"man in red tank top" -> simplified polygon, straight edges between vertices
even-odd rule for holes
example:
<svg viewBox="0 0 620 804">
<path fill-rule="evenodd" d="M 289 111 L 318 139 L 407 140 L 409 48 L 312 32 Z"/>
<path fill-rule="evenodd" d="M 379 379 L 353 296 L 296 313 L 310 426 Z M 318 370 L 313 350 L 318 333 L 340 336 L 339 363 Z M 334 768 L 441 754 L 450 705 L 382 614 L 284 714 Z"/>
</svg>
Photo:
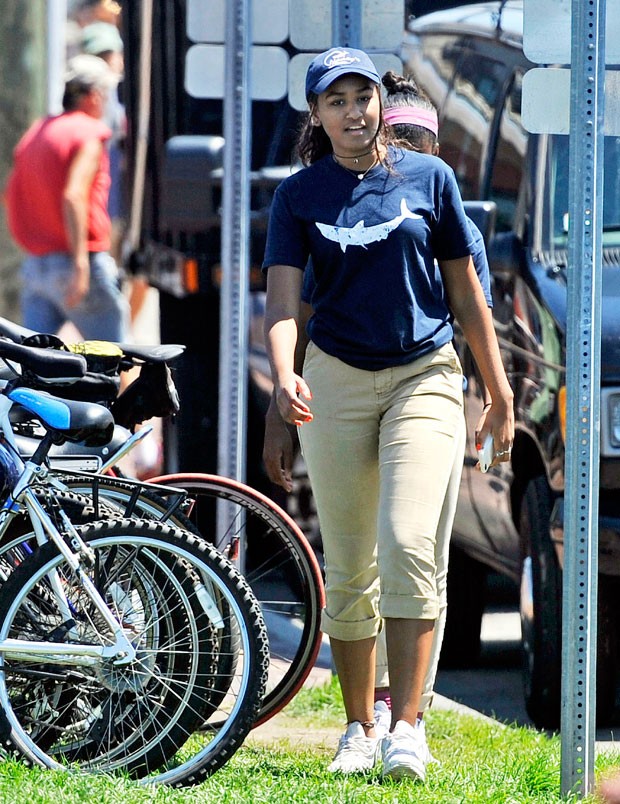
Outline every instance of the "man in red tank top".
<svg viewBox="0 0 620 804">
<path fill-rule="evenodd" d="M 128 306 L 120 288 L 118 267 L 109 254 L 111 226 L 107 208 L 110 179 L 108 150 L 106 144 L 112 133 L 102 120 L 107 93 L 117 79 L 102 58 L 83 54 L 69 61 L 63 100 L 64 113 L 36 121 L 20 140 L 14 152 L 14 165 L 7 184 L 6 197 L 8 226 L 14 239 L 27 255 L 22 266 L 22 324 L 39 332 L 56 333 L 65 322 L 71 321 L 85 339 L 122 341 L 127 339 Z"/>
</svg>

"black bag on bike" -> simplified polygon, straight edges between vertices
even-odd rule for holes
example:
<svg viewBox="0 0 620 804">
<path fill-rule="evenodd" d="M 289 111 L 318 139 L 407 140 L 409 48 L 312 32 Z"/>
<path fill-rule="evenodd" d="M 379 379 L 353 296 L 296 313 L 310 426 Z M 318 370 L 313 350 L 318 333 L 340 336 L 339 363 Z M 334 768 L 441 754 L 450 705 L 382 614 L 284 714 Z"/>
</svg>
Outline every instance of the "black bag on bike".
<svg viewBox="0 0 620 804">
<path fill-rule="evenodd" d="M 146 363 L 141 367 L 139 377 L 128 386 L 112 404 L 110 408 L 117 423 L 131 430 L 138 424 L 153 417 L 163 417 L 176 414 L 180 408 L 178 393 L 169 368 L 165 363 Z"/>
<path fill-rule="evenodd" d="M 68 346 L 58 336 L 46 334 L 36 334 L 23 339 L 22 344 L 30 347 L 49 348 L 81 354 L 86 359 L 87 371 L 84 377 L 69 385 L 60 385 L 52 387 L 47 383 L 44 388 L 59 397 L 81 401 L 95 402 L 109 406 L 109 403 L 117 397 L 120 385 L 120 368 L 123 351 L 111 343 L 96 341 L 89 341 Z"/>
</svg>

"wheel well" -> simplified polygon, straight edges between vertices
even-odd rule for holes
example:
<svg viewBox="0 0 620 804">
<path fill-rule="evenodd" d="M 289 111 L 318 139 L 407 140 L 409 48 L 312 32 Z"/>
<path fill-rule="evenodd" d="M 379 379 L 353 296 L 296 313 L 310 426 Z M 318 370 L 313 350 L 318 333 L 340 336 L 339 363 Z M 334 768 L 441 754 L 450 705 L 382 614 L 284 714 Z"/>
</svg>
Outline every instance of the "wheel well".
<svg viewBox="0 0 620 804">
<path fill-rule="evenodd" d="M 512 518 L 515 529 L 519 532 L 519 527 L 522 501 L 528 484 L 533 478 L 545 474 L 545 467 L 539 451 L 534 441 L 525 432 L 516 431 L 512 452 L 512 458 L 513 482 L 511 488 L 511 504 Z"/>
</svg>

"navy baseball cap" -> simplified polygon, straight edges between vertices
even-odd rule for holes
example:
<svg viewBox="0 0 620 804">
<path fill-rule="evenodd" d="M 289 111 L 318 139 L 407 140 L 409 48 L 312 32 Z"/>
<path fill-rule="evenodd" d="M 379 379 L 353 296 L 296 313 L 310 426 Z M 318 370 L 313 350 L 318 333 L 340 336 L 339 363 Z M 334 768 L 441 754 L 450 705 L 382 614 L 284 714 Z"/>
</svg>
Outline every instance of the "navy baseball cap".
<svg viewBox="0 0 620 804">
<path fill-rule="evenodd" d="M 352 48 L 334 47 L 316 56 L 310 64 L 306 76 L 306 98 L 312 93 L 317 95 L 323 92 L 337 79 L 348 74 L 359 74 L 379 85 L 381 80 L 374 63 L 364 51 Z"/>
</svg>

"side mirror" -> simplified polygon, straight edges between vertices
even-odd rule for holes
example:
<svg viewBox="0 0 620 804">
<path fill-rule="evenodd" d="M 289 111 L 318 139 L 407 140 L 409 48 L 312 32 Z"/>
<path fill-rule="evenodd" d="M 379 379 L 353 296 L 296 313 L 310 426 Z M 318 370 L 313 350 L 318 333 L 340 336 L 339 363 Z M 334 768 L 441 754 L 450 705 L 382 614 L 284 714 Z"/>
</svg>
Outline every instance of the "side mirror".
<svg viewBox="0 0 620 804">
<path fill-rule="evenodd" d="M 466 215 L 476 224 L 483 236 L 485 244 L 487 247 L 494 235 L 497 213 L 497 206 L 495 202 L 491 201 L 469 201 L 464 201 L 464 207 Z"/>
<path fill-rule="evenodd" d="M 219 225 L 219 204 L 223 158 L 224 139 L 218 136 L 196 135 L 181 135 L 170 138 L 165 144 L 162 177 L 162 185 L 160 215 L 160 227 L 161 231 L 192 233 L 202 232 L 211 226 Z"/>
</svg>

